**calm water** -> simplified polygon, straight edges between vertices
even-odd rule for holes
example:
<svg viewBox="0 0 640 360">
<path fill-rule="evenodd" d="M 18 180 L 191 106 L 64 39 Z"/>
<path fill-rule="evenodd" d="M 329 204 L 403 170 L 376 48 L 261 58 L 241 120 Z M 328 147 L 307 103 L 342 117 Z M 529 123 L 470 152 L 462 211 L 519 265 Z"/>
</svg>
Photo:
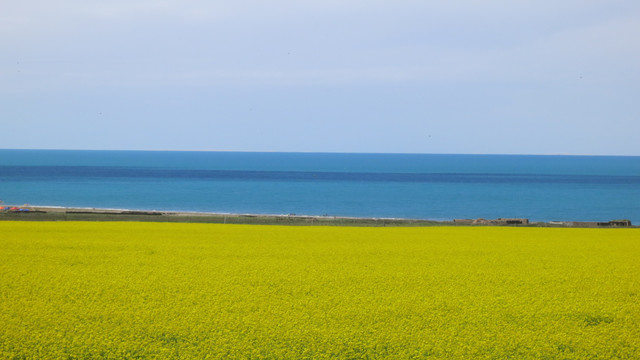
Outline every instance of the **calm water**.
<svg viewBox="0 0 640 360">
<path fill-rule="evenodd" d="M 624 218 L 640 224 L 640 157 L 469 155 L 292 153 L 182 152 L 9 150 L 0 150 L 0 198 L 7 204 L 24 204 L 61 206 L 200 211 L 234 213 L 296 214 L 350 216 L 424 218 L 430 219 L 524 217 L 537 221 L 563 220 L 602 221 Z"/>
</svg>

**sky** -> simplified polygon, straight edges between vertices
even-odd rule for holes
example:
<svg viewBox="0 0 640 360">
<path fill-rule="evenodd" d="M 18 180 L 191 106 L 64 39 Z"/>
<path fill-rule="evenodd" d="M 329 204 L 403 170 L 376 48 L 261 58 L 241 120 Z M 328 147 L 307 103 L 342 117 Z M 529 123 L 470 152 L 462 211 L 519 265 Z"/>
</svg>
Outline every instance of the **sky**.
<svg viewBox="0 0 640 360">
<path fill-rule="evenodd" d="M 49 0 L 0 1 L 0 148 L 29 149 L 96 149 L 415 153 L 640 155 L 640 2 L 636 0 L 460 0 L 444 1 L 310 0 L 306 1 L 208 0 Z"/>
</svg>

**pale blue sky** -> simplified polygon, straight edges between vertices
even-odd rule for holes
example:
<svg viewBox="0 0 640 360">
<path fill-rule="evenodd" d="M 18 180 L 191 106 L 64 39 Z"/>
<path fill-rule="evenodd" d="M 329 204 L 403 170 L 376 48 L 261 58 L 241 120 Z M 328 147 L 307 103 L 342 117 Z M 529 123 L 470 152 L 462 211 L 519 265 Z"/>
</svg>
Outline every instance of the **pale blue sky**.
<svg viewBox="0 0 640 360">
<path fill-rule="evenodd" d="M 0 6 L 0 148 L 286 151 L 640 155 L 640 2 L 636 0 L 426 1 L 308 1 L 80 0 L 36 1 L 4 1 Z"/>
</svg>

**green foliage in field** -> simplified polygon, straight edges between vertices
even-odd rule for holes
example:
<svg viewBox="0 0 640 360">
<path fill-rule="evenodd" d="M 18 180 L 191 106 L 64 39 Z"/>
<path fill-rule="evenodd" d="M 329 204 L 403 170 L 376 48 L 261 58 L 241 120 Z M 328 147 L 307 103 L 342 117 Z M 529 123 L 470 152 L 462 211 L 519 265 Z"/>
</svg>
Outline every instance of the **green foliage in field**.
<svg viewBox="0 0 640 360">
<path fill-rule="evenodd" d="M 464 227 L 398 228 L 294 227 L 142 223 L 64 223 L 0 222 L 0 358 L 312 358 L 530 358 L 535 359 L 640 358 L 640 231 L 636 229 L 575 229 Z"/>
</svg>

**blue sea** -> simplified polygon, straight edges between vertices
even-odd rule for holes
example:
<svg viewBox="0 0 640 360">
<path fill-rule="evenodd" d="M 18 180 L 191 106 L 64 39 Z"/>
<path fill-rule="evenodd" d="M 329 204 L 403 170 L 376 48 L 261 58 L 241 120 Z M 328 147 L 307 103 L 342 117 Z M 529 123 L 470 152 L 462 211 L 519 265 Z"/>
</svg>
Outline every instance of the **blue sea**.
<svg viewBox="0 0 640 360">
<path fill-rule="evenodd" d="M 137 151 L 0 150 L 0 198 L 5 204 L 132 209 L 228 213 L 283 214 L 432 219 L 521 217 L 536 221 L 606 221 L 614 219 L 629 219 L 635 224 L 640 224 L 640 157 L 587 156 L 385 154 L 224 152 Z"/>
</svg>

